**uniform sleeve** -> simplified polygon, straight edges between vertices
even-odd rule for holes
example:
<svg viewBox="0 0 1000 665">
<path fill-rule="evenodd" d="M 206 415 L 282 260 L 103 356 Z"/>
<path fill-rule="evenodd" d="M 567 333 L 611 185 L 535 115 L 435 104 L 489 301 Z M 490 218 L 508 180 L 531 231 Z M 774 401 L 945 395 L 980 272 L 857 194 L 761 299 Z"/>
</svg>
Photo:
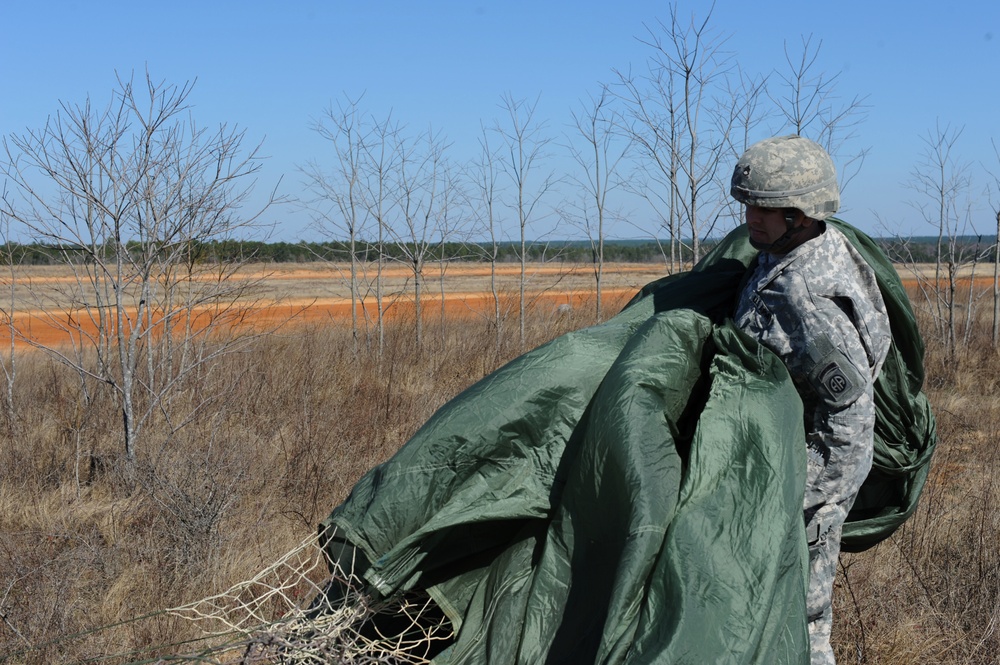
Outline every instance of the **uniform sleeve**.
<svg viewBox="0 0 1000 665">
<path fill-rule="evenodd" d="M 790 353 L 784 359 L 803 399 L 809 464 L 806 493 L 806 506 L 843 501 L 855 495 L 871 467 L 875 410 L 873 398 L 873 378 L 867 355 L 860 336 L 847 313 L 831 299 L 803 312 L 802 318 L 795 327 L 801 334 L 793 336 Z"/>
</svg>

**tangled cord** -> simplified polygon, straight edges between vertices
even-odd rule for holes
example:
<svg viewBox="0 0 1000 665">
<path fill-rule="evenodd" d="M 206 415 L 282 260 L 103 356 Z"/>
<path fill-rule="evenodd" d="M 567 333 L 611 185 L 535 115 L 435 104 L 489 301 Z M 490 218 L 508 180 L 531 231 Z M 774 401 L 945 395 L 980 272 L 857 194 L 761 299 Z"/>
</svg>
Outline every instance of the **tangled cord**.
<svg viewBox="0 0 1000 665">
<path fill-rule="evenodd" d="M 182 606 L 165 610 L 170 614 L 198 623 L 212 645 L 194 654 L 161 658 L 158 663 L 196 662 L 223 665 L 277 663 L 293 665 L 316 663 L 368 664 L 372 663 L 425 664 L 451 642 L 453 635 L 451 624 L 425 591 L 411 592 L 387 598 L 375 597 L 352 571 L 335 564 L 333 574 L 328 574 L 316 537 L 311 537 L 251 579 L 233 586 L 225 592 Z"/>
</svg>

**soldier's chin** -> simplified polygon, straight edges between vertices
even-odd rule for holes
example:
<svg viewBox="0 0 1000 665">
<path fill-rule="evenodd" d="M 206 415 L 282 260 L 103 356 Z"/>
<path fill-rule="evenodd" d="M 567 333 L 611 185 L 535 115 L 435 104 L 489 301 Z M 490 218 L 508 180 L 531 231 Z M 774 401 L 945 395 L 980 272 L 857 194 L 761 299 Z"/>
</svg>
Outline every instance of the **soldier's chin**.
<svg viewBox="0 0 1000 665">
<path fill-rule="evenodd" d="M 749 242 L 753 248 L 759 251 L 766 251 L 771 247 L 773 243 L 761 242 L 754 239 L 751 234 L 748 238 Z"/>
</svg>

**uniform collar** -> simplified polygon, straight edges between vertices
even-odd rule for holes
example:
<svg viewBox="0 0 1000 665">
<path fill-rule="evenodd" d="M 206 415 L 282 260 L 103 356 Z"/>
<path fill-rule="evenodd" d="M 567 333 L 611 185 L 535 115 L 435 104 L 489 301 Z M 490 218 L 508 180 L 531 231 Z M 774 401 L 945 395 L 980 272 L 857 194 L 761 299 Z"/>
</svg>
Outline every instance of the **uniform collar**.
<svg viewBox="0 0 1000 665">
<path fill-rule="evenodd" d="M 782 255 L 773 255 L 764 251 L 760 252 L 758 256 L 758 272 L 763 273 L 762 279 L 758 281 L 758 288 L 769 282 L 791 265 L 802 260 L 812 254 L 825 243 L 830 240 L 833 229 L 821 221 L 822 232 L 817 236 L 806 241 L 786 254 Z"/>
</svg>

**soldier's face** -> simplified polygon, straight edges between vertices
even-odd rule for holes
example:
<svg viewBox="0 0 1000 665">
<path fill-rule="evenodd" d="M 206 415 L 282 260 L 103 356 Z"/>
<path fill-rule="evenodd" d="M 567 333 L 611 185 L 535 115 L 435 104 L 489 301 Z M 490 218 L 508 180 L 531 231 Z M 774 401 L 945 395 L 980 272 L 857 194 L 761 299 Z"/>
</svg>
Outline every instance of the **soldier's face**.
<svg viewBox="0 0 1000 665">
<path fill-rule="evenodd" d="M 751 246 L 776 254 L 787 253 L 816 234 L 802 232 L 812 230 L 812 223 L 800 210 L 788 209 L 765 208 L 750 205 L 746 207 L 746 218 Z M 792 214 L 791 225 L 785 216 Z"/>
<path fill-rule="evenodd" d="M 766 246 L 775 242 L 785 234 L 788 229 L 785 219 L 785 210 L 775 208 L 765 208 L 749 205 L 746 208 L 746 218 L 750 239 L 755 246 Z"/>
</svg>

